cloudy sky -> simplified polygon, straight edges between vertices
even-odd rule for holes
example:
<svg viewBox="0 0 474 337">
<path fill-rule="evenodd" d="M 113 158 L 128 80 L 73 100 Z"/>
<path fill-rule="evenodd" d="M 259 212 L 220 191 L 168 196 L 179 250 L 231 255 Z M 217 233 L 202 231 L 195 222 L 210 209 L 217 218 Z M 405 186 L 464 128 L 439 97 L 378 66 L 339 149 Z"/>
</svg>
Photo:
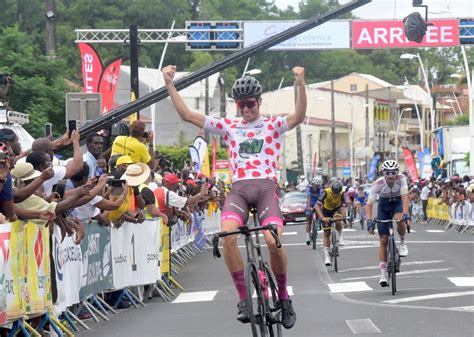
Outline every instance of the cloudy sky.
<svg viewBox="0 0 474 337">
<path fill-rule="evenodd" d="M 355 10 L 353 13 L 358 16 L 365 19 L 398 19 L 403 18 L 414 11 L 418 11 L 424 15 L 424 9 L 412 8 L 412 0 L 372 0 L 372 2 Z M 474 0 L 424 0 L 423 3 L 427 5 L 429 10 L 428 18 L 449 18 L 454 17 L 459 18 L 474 17 Z M 275 4 L 280 8 L 285 8 L 290 5 L 297 9 L 300 0 L 275 0 Z M 351 1 L 345 0 L 339 0 L 339 3 L 344 4 Z"/>
</svg>

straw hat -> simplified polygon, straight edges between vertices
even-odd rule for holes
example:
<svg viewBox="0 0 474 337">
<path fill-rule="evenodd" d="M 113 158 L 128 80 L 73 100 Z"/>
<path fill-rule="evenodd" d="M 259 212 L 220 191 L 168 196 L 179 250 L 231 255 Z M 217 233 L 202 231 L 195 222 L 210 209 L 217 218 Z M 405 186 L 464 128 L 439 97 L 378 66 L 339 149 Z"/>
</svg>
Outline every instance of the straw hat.
<svg viewBox="0 0 474 337">
<path fill-rule="evenodd" d="M 39 177 L 41 174 L 41 172 L 34 169 L 33 165 L 30 163 L 25 162 L 23 163 L 16 163 L 15 168 L 11 170 L 11 173 L 13 177 L 22 181 L 26 181 Z"/>
<path fill-rule="evenodd" d="M 135 163 L 137 164 L 132 164 L 127 167 L 125 174 L 122 175 L 121 179 L 126 180 L 129 186 L 138 186 L 146 181 L 150 175 L 150 169 L 148 165 L 143 163 Z"/>
</svg>

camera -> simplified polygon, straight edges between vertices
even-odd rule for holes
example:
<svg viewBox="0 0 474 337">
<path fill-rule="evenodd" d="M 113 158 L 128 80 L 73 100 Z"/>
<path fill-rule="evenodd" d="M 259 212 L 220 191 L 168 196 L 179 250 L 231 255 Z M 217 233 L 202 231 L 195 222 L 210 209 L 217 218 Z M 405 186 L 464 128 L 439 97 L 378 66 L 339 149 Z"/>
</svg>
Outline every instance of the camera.
<svg viewBox="0 0 474 337">
<path fill-rule="evenodd" d="M 171 165 L 172 164 L 168 156 L 164 155 L 160 155 L 158 158 L 159 166 L 162 168 L 169 168 Z"/>
<path fill-rule="evenodd" d="M 147 139 L 148 137 L 148 133 L 146 130 L 143 134 L 143 137 L 141 138 Z"/>
<path fill-rule="evenodd" d="M 59 180 L 57 184 L 53 186 L 53 192 L 57 193 L 62 200 L 63 200 L 66 187 L 67 181 L 65 180 Z"/>
<path fill-rule="evenodd" d="M 4 74 L 0 74 L 0 85 L 4 85 L 4 86 L 9 84 L 13 84 L 12 74 L 2 73 Z"/>
<path fill-rule="evenodd" d="M 117 179 L 113 176 L 109 176 L 107 180 L 107 184 L 108 186 L 117 187 L 122 187 L 123 184 L 125 184 L 125 180 L 121 179 Z"/>
</svg>

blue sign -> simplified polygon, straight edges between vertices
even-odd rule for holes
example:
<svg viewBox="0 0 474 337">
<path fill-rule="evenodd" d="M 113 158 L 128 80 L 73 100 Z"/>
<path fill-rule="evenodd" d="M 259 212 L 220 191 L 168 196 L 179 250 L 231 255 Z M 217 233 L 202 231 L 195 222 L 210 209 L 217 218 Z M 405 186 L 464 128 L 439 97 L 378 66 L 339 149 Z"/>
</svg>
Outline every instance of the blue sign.
<svg viewBox="0 0 474 337">
<path fill-rule="evenodd" d="M 351 176 L 351 168 L 349 167 L 343 167 L 343 176 L 346 177 Z"/>
</svg>

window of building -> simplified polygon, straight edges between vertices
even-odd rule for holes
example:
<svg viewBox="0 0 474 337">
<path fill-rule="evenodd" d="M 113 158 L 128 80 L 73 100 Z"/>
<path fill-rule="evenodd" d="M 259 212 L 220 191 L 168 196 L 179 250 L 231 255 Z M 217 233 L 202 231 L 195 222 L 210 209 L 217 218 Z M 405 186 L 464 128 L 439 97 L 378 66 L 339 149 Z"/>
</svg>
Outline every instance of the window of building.
<svg viewBox="0 0 474 337">
<path fill-rule="evenodd" d="M 357 84 L 351 84 L 350 87 L 350 91 L 353 92 L 357 91 Z"/>
</svg>

